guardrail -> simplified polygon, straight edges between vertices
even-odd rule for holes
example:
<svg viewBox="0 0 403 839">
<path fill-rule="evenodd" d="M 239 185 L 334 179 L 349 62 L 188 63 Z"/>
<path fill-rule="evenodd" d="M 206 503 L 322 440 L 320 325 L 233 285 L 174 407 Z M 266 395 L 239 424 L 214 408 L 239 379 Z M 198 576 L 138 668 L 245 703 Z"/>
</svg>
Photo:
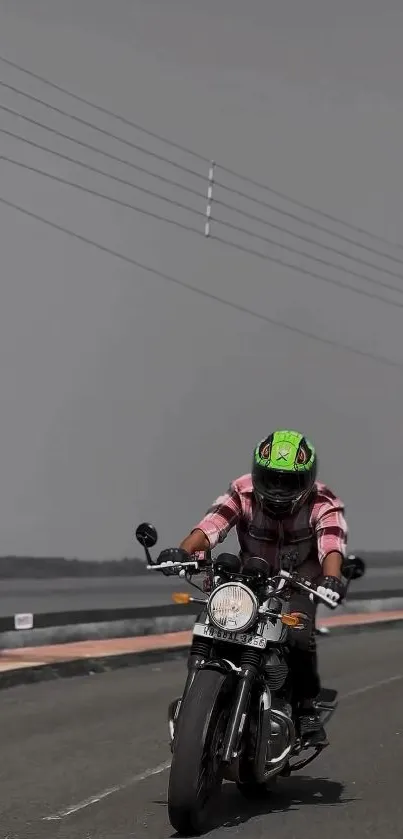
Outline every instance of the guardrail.
<svg viewBox="0 0 403 839">
<path fill-rule="evenodd" d="M 200 605 L 196 604 L 180 605 L 170 604 L 157 606 L 151 606 L 127 608 L 96 609 L 32 614 L 33 613 L 21 613 L 5 617 L 0 617 L 0 633 L 24 630 L 64 627 L 80 624 L 113 623 L 113 622 L 154 619 L 161 617 L 173 617 L 177 615 L 196 615 L 200 609 Z"/>
<path fill-rule="evenodd" d="M 177 605 L 172 603 L 162 605 L 146 606 L 142 607 L 80 610 L 71 610 L 63 612 L 34 613 L 18 613 L 11 616 L 0 617 L 0 634 L 24 630 L 49 629 L 78 625 L 108 623 L 127 621 L 144 621 L 163 618 L 197 615 L 200 610 L 200 604 L 194 603 Z M 391 589 L 371 592 L 363 591 L 351 592 L 347 598 L 348 602 L 378 601 L 382 600 L 403 599 L 403 590 Z"/>
</svg>

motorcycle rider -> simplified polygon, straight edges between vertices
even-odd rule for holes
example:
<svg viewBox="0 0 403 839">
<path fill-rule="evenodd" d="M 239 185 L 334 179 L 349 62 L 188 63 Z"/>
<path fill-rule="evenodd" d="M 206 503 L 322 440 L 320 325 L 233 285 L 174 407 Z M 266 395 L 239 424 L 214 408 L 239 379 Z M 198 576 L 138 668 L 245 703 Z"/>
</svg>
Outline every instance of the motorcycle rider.
<svg viewBox="0 0 403 839">
<path fill-rule="evenodd" d="M 272 569 L 297 570 L 301 576 L 319 583 L 318 591 L 331 596 L 335 607 L 342 599 L 345 588 L 341 578 L 341 569 L 347 542 L 348 531 L 342 501 L 324 484 L 317 480 L 317 456 L 313 444 L 301 433 L 289 430 L 278 430 L 271 433 L 255 447 L 251 472 L 233 481 L 225 494 L 217 498 L 207 513 L 179 546 L 193 556 L 211 549 L 224 540 L 235 525 L 239 542 L 241 559 L 251 556 L 258 556 L 266 560 Z M 316 606 L 308 594 L 297 592 L 290 595 L 290 609 L 308 614 L 311 621 L 305 630 L 291 631 L 293 640 L 290 662 L 295 700 L 298 706 L 301 735 L 312 744 L 326 743 L 327 739 L 314 703 L 320 691 L 315 634 L 315 620 Z"/>
</svg>

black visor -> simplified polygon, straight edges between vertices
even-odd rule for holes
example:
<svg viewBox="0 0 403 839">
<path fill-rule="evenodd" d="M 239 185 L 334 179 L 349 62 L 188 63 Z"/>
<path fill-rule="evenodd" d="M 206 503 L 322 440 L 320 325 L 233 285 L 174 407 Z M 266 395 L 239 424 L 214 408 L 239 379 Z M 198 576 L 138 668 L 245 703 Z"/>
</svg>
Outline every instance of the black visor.
<svg viewBox="0 0 403 839">
<path fill-rule="evenodd" d="M 288 472 L 257 467 L 254 471 L 253 478 L 254 489 L 263 499 L 283 501 L 292 500 L 308 489 L 312 483 L 312 474 L 304 472 Z"/>
</svg>

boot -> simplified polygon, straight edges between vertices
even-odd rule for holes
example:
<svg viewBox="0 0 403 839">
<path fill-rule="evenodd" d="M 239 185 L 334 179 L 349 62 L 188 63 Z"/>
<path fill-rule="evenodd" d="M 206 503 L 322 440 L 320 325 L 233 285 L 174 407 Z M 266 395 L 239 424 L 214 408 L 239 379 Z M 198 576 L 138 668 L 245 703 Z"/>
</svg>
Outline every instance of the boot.
<svg viewBox="0 0 403 839">
<path fill-rule="evenodd" d="M 326 733 L 321 721 L 320 716 L 312 700 L 309 700 L 302 703 L 299 710 L 299 721 L 301 736 L 302 740 L 312 746 L 328 744 Z"/>
</svg>

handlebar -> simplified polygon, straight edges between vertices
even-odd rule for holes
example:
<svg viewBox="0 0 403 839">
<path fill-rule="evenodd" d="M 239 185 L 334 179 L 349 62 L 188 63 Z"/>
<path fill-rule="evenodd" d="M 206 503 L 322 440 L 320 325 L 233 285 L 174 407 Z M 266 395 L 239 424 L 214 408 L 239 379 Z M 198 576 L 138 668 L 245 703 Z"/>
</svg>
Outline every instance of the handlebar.
<svg viewBox="0 0 403 839">
<path fill-rule="evenodd" d="M 201 568 L 200 563 L 196 561 L 180 562 L 170 562 L 168 561 L 157 564 L 147 565 L 147 570 L 155 570 L 159 571 L 170 570 L 178 570 L 179 573 L 182 570 L 189 570 L 193 569 L 195 572 L 204 570 L 207 566 L 204 562 Z"/>
<path fill-rule="evenodd" d="M 278 576 L 289 581 L 298 588 L 307 592 L 311 595 L 312 599 L 315 598 L 331 608 L 334 609 L 338 604 L 334 602 L 329 594 L 329 597 L 322 593 L 318 593 L 317 588 L 314 584 L 309 583 L 307 580 L 303 580 L 297 576 L 290 573 L 284 570 L 280 570 Z"/>
<path fill-rule="evenodd" d="M 337 606 L 336 605 L 330 595 L 319 593 L 315 584 L 301 578 L 297 575 L 284 570 L 280 570 L 273 579 L 279 578 L 289 582 L 293 586 L 302 590 L 310 594 L 312 599 L 314 598 L 333 609 Z M 154 571 L 165 571 L 169 570 L 180 575 L 182 571 L 184 575 L 187 571 L 195 573 L 204 571 L 208 566 L 205 562 L 201 563 L 195 560 L 191 560 L 186 562 L 164 562 L 147 566 L 147 570 Z"/>
</svg>

